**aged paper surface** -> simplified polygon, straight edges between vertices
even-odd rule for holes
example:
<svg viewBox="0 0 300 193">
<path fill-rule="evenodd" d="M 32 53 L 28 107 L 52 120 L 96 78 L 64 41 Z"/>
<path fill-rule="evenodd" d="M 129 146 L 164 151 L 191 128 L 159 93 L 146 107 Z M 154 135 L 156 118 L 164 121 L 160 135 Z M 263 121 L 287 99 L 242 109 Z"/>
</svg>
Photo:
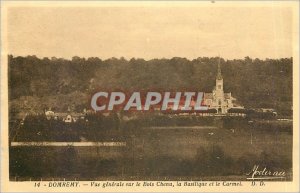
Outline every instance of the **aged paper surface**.
<svg viewBox="0 0 300 193">
<path fill-rule="evenodd" d="M 170 2 L 158 1 L 125 2 L 41 1 L 3 1 L 1 7 L 1 192 L 295 192 L 299 190 L 299 1 L 184 2 L 178 1 Z"/>
</svg>

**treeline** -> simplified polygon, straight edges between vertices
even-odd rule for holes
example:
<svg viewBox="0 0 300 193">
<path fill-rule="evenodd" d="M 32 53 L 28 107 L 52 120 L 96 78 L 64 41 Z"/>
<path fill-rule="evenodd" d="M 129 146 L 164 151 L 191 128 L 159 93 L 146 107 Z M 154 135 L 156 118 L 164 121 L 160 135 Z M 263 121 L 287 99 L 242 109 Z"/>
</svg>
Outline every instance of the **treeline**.
<svg viewBox="0 0 300 193">
<path fill-rule="evenodd" d="M 9 74 L 9 96 L 10 100 L 19 99 L 23 96 L 30 96 L 36 98 L 70 95 L 75 92 L 79 93 L 83 93 L 89 96 L 100 89 L 120 89 L 128 91 L 155 90 L 197 90 L 205 92 L 211 92 L 215 84 L 215 80 L 217 69 L 218 57 L 209 58 L 204 56 L 193 60 L 175 57 L 171 59 L 156 59 L 148 60 L 131 58 L 130 60 L 113 58 L 102 60 L 98 58 L 81 58 L 76 56 L 69 60 L 54 57 L 50 59 L 46 58 L 41 59 L 34 56 L 20 57 L 15 57 L 9 54 L 8 58 Z M 246 107 L 254 108 L 259 107 L 274 108 L 282 114 L 291 115 L 293 78 L 292 80 L 292 58 L 272 59 L 261 60 L 245 57 L 244 59 L 232 60 L 220 60 L 224 82 L 224 88 L 226 92 L 230 92 L 237 98 L 238 102 Z M 82 101 L 82 104 L 75 103 L 77 105 L 87 105 L 89 101 Z M 72 104 L 72 99 L 63 102 Z"/>
</svg>

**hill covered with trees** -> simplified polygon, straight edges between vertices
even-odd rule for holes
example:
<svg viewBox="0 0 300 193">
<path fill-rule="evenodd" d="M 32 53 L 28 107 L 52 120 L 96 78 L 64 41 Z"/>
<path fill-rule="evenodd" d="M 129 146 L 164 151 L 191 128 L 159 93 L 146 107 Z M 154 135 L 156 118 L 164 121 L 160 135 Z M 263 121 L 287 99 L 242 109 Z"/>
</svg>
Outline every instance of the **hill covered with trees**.
<svg viewBox="0 0 300 193">
<path fill-rule="evenodd" d="M 175 57 L 171 59 L 156 59 L 148 60 L 131 58 L 130 60 L 113 58 L 102 60 L 96 57 L 87 58 L 74 57 L 70 60 L 52 57 L 51 59 L 47 58 L 40 59 L 35 56 L 17 57 L 10 55 L 8 57 L 8 76 L 9 88 L 10 110 L 14 112 L 21 111 L 24 109 L 35 111 L 42 111 L 46 108 L 50 107 L 57 111 L 65 111 L 70 107 L 77 111 L 82 111 L 83 108 L 90 108 L 89 101 L 93 93 L 102 90 L 115 90 L 119 89 L 129 91 L 166 90 L 164 91 L 175 90 L 183 91 L 190 90 L 198 90 L 204 92 L 211 92 L 215 84 L 215 79 L 217 71 L 218 57 L 209 58 L 204 56 L 193 60 Z M 272 59 L 261 60 L 245 57 L 244 59 L 230 60 L 221 59 L 222 74 L 224 79 L 224 88 L 226 92 L 231 92 L 233 96 L 237 99 L 239 103 L 248 108 L 275 108 L 280 114 L 287 115 L 292 115 L 292 93 L 293 83 L 292 58 Z"/>
</svg>

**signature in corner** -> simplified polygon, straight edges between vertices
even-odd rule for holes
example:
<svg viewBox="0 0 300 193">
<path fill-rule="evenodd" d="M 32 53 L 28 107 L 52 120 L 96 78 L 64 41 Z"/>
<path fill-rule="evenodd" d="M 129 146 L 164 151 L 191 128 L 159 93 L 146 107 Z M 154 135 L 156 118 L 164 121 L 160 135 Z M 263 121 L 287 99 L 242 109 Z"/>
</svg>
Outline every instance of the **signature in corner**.
<svg viewBox="0 0 300 193">
<path fill-rule="evenodd" d="M 268 169 L 266 168 L 268 167 L 263 167 L 263 168 L 258 165 L 254 165 L 252 171 L 245 175 L 250 176 L 250 177 L 246 179 L 251 180 L 255 180 L 255 179 L 259 180 L 274 179 L 279 179 L 286 178 L 286 174 L 285 171 L 272 171 Z"/>
</svg>

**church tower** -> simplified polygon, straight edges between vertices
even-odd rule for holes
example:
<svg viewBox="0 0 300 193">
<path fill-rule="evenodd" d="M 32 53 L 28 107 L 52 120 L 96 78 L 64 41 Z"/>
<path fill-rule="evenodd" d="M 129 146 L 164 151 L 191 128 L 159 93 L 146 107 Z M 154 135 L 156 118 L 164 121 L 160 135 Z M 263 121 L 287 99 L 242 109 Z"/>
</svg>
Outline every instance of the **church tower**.
<svg viewBox="0 0 300 193">
<path fill-rule="evenodd" d="M 225 116 L 228 112 L 229 109 L 234 108 L 234 106 L 233 101 L 237 100 L 233 97 L 232 97 L 230 92 L 228 93 L 224 93 L 223 80 L 220 63 L 220 56 L 219 58 L 217 67 L 216 84 L 212 92 L 213 93 L 204 93 L 204 103 L 211 109 L 215 109 L 220 116 Z M 244 108 L 242 107 L 240 106 L 240 108 Z"/>
<path fill-rule="evenodd" d="M 220 62 L 220 58 L 219 57 L 218 68 L 216 79 L 216 91 L 223 92 L 223 78 L 221 72 Z"/>
<path fill-rule="evenodd" d="M 215 102 L 217 106 L 218 113 L 226 113 L 226 109 L 224 108 L 225 104 L 224 97 L 223 82 L 223 78 L 221 72 L 220 62 L 220 58 L 219 56 L 218 67 L 216 79 L 216 84 L 214 96 Z"/>
</svg>

